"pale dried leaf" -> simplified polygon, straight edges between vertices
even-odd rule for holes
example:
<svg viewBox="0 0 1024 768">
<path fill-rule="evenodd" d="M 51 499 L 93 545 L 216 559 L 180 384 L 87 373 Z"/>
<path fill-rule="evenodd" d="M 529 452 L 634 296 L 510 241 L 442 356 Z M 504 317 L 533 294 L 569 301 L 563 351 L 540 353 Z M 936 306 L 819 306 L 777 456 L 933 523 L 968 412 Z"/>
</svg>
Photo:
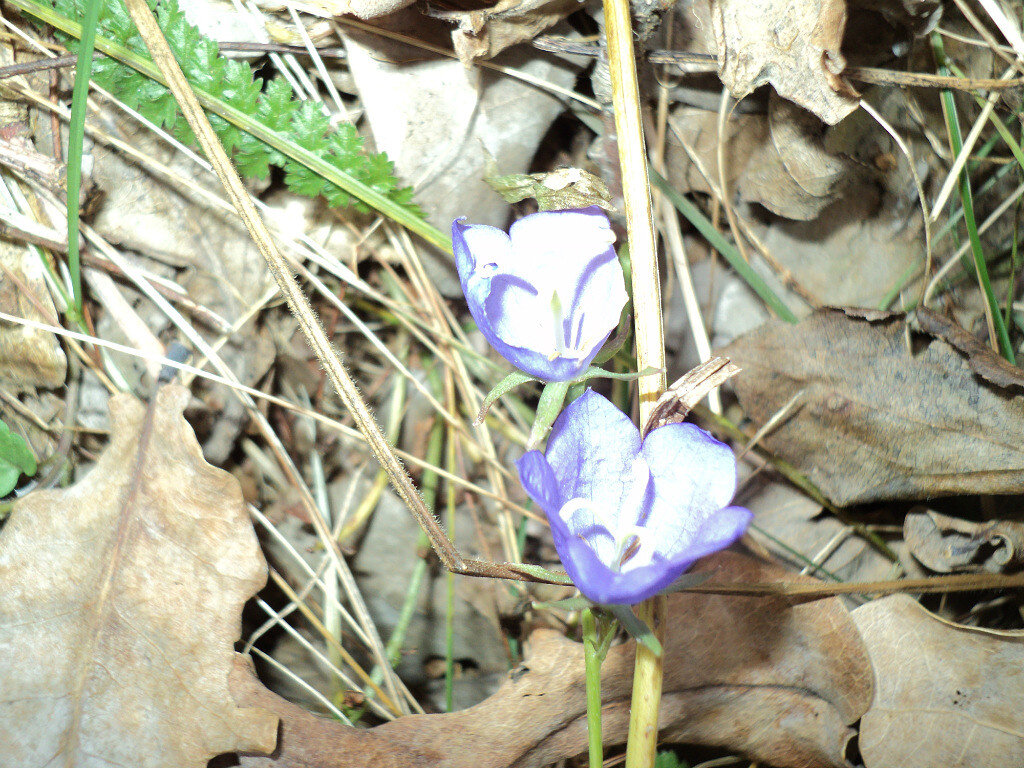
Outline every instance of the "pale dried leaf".
<svg viewBox="0 0 1024 768">
<path fill-rule="evenodd" d="M 857 108 L 857 97 L 839 76 L 846 65 L 840 50 L 846 19 L 846 0 L 710 0 L 712 24 L 718 48 L 718 60 L 722 81 L 737 99 L 770 82 L 779 94 L 815 114 L 826 123 L 834 124 Z"/>
<path fill-rule="evenodd" d="M 720 746 L 772 765 L 817 768 L 847 766 L 843 753 L 854 723 L 868 707 L 872 696 L 871 675 L 866 652 L 845 608 L 836 598 L 792 606 L 782 599 L 698 594 L 672 594 L 669 603 L 661 724 L 663 740 Z M 315 717 L 274 696 L 249 675 L 239 674 L 232 681 L 241 700 L 276 711 L 282 718 L 281 746 L 273 758 L 242 758 L 245 768 L 407 768 L 416 764 L 442 768 L 539 768 L 585 751 L 587 742 L 582 646 L 546 629 L 531 635 L 527 660 L 512 672 L 496 694 L 475 707 L 454 714 L 409 716 L 373 729 L 359 730 Z M 635 644 L 631 642 L 612 648 L 602 668 L 603 724 L 605 743 L 622 744 L 627 731 Z M 695 571 L 715 574 L 708 583 L 792 579 L 781 568 L 732 553 L 722 553 L 704 560 Z"/>
<path fill-rule="evenodd" d="M 826 150 L 823 144 L 824 133 L 820 122 L 807 112 L 784 99 L 773 95 L 769 98 L 768 133 L 760 152 L 751 157 L 738 188 L 740 195 L 749 201 L 759 203 L 778 215 L 791 219 L 808 220 L 815 218 L 828 205 L 837 199 L 852 171 L 852 163 Z"/>
<path fill-rule="evenodd" d="M 0 327 L 0 382 L 9 392 L 37 388 L 51 388 L 59 386 L 65 381 L 67 363 L 63 350 L 52 333 L 4 322 Z M 38 255 L 27 248 L 0 239 L 0 309 L 8 314 L 50 324 L 58 324 L 55 308 L 44 281 L 42 264 Z"/>
<path fill-rule="evenodd" d="M 736 502 L 754 512 L 756 529 L 751 527 L 747 535 L 777 557 L 798 569 L 806 568 L 808 558 L 845 581 L 866 581 L 883 580 L 891 576 L 892 562 L 863 538 L 853 533 L 848 526 L 792 485 L 775 479 L 767 473 L 759 472 L 745 481 Z M 795 556 L 798 552 L 803 558 Z"/>
<path fill-rule="evenodd" d="M 124 394 L 111 399 L 112 441 L 89 475 L 67 490 L 39 490 L 17 502 L 0 536 L 0 733 L 3 765 L 37 768 L 55 763 L 82 768 L 118 765 L 159 768 L 201 768 L 216 754 L 239 749 L 270 751 L 275 745 L 276 718 L 264 710 L 236 705 L 227 686 L 243 603 L 265 583 L 265 566 L 235 478 L 207 464 L 182 413 L 190 394 L 183 387 L 167 386 L 160 390 L 149 423 L 143 405 Z"/>
<path fill-rule="evenodd" d="M 896 209 L 891 199 L 880 196 L 875 182 L 862 178 L 847 186 L 841 197 L 823 209 L 817 217 L 809 221 L 772 220 L 762 235 L 765 246 L 778 260 L 810 293 L 827 305 L 877 306 L 905 277 L 910 268 L 922 262 L 923 236 L 920 218 Z"/>
<path fill-rule="evenodd" d="M 185 290 L 190 301 L 229 324 L 248 316 L 254 305 L 274 282 L 258 249 L 234 213 L 216 208 L 196 190 L 171 184 L 117 152 L 98 145 L 93 149 L 94 164 L 93 181 L 107 195 L 92 225 L 107 241 L 142 255 L 122 254 L 143 271 L 172 279 Z M 261 323 L 241 322 L 218 353 L 243 384 L 252 384 L 266 373 L 274 359 L 274 343 Z M 196 175 L 194 166 L 187 158 L 162 144 L 142 127 L 120 119 L 121 135 L 139 150 L 177 171 L 183 178 L 194 178 L 195 186 L 218 192 L 213 176 Z M 226 461 L 247 419 L 241 402 L 229 397 L 205 441 L 204 454 L 215 463 Z M 149 302 L 143 302 L 135 309 L 150 331 L 157 336 L 172 324 L 163 312 Z M 107 340 L 134 342 L 111 313 L 103 313 L 97 324 L 98 335 Z M 124 369 L 141 371 L 142 363 L 121 358 Z M 206 324 L 189 316 L 200 329 Z M 124 298 L 132 299 L 130 290 Z"/>
<path fill-rule="evenodd" d="M 921 334 L 912 340 L 904 315 L 896 313 L 860 313 L 823 309 L 798 324 L 772 320 L 720 351 L 744 369 L 733 381 L 745 414 L 760 426 L 802 391 L 791 413 L 765 439 L 765 446 L 800 469 L 831 500 L 840 506 L 869 501 L 980 493 L 1003 494 L 1024 492 L 1024 449 L 1016 437 L 1024 431 L 1024 372 L 1018 371 L 1018 385 L 999 388 L 975 373 L 977 369 L 1008 373 L 995 354 L 983 347 L 969 356 L 937 337 Z"/>
<path fill-rule="evenodd" d="M 774 94 L 769 97 L 767 114 L 739 114 L 732 116 L 726 125 L 727 136 L 724 150 L 729 189 L 736 189 L 741 200 L 762 205 L 783 218 L 802 221 L 814 219 L 830 204 L 838 200 L 851 176 L 853 163 L 825 148 L 823 126 L 814 116 Z M 718 165 L 718 119 L 715 113 L 688 107 L 678 107 L 673 112 L 672 124 L 700 160 L 716 187 L 720 184 Z M 670 177 L 689 189 L 707 193 L 713 190 L 684 152 L 669 143 Z"/>
<path fill-rule="evenodd" d="M 459 28 L 452 34 L 453 46 L 461 61 L 467 63 L 477 59 L 490 59 L 512 45 L 530 40 L 580 8 L 580 0 L 501 0 L 495 6 L 479 10 L 446 12 L 442 17 L 457 23 Z"/>
<path fill-rule="evenodd" d="M 941 621 L 907 595 L 896 595 L 858 607 L 852 614 L 870 652 L 875 674 L 876 697 L 861 723 L 859 746 L 866 768 L 1000 768 L 1024 764 L 1024 633 L 992 632 Z"/>
<path fill-rule="evenodd" d="M 350 68 L 377 147 L 394 162 L 398 177 L 416 189 L 416 200 L 431 223 L 446 231 L 456 217 L 466 216 L 471 223 L 506 227 L 510 208 L 482 179 L 487 161 L 493 157 L 505 173 L 525 172 L 553 121 L 565 109 L 562 99 L 518 80 L 474 67 L 468 69 L 456 60 L 434 57 L 411 45 L 395 43 L 371 34 L 347 30 L 345 36 Z M 578 65 L 552 57 L 538 55 L 523 47 L 508 52 L 501 61 L 541 80 L 563 88 L 571 88 L 578 74 Z M 448 47 L 452 26 L 409 9 L 378 21 L 380 27 Z M 427 274 L 443 294 L 462 295 L 451 265 L 451 259 L 424 253 Z"/>
</svg>

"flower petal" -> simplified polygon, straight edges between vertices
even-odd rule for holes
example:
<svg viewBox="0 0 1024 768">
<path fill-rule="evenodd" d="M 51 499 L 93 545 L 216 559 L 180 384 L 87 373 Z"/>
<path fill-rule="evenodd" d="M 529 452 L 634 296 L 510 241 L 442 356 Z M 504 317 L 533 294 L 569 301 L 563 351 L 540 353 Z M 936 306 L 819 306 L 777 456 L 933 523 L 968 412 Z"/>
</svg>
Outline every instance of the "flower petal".
<svg viewBox="0 0 1024 768">
<path fill-rule="evenodd" d="M 582 358 L 564 357 L 550 358 L 556 346 L 554 314 L 551 308 L 551 291 L 555 286 L 547 284 L 553 264 L 545 264 L 531 274 L 520 262 L 519 253 L 514 253 L 509 235 L 496 228 L 484 225 L 468 225 L 461 218 L 452 224 L 452 241 L 460 280 L 470 312 L 483 336 L 496 351 L 520 370 L 545 381 L 565 381 L 577 376 L 589 366 L 605 338 L 596 338 L 592 351 Z M 572 276 L 570 297 L 574 296 L 579 274 Z M 544 276 L 545 295 L 537 289 L 538 276 Z M 617 323 L 619 309 L 613 313 Z M 571 304 L 564 309 L 571 311 Z"/>
<path fill-rule="evenodd" d="M 596 205 L 581 210 L 548 211 L 530 215 L 516 221 L 508 230 L 515 263 L 507 268 L 510 273 L 534 277 L 543 276 L 546 285 L 558 290 L 567 304 L 576 296 L 576 288 L 581 272 L 592 259 L 615 252 L 612 248 L 615 238 L 606 215 Z"/>
<path fill-rule="evenodd" d="M 486 225 L 469 225 L 464 223 L 465 219 L 461 218 L 454 221 L 452 227 L 453 249 L 456 261 L 456 266 L 463 283 L 471 274 L 487 265 L 502 267 L 510 261 L 512 256 L 512 245 L 509 235 L 497 228 Z"/>
<path fill-rule="evenodd" d="M 754 515 L 746 508 L 730 505 L 711 516 L 698 531 L 692 543 L 676 556 L 695 560 L 726 548 L 739 539 L 747 529 Z"/>
<path fill-rule="evenodd" d="M 627 526 L 637 522 L 638 511 L 635 503 L 625 504 L 631 498 L 636 470 L 635 462 L 640 452 L 639 431 L 629 418 L 604 397 L 589 389 L 584 394 L 565 408 L 552 427 L 545 454 L 557 480 L 564 502 L 576 499 L 588 499 L 594 502 L 593 508 L 605 511 L 600 519 L 593 519 L 590 525 L 602 525 L 610 531 L 620 530 L 624 520 Z M 572 527 L 583 526 L 581 518 Z M 584 530 L 576 529 L 573 534 L 581 534 Z"/>
<path fill-rule="evenodd" d="M 571 306 L 571 312 L 567 321 L 568 329 L 565 345 L 570 348 L 593 346 L 596 351 L 601 346 L 617 325 L 623 308 L 628 300 L 622 269 L 614 252 L 610 249 L 605 255 L 595 259 L 582 271 Z"/>
<path fill-rule="evenodd" d="M 538 289 L 517 275 L 499 274 L 490 280 L 490 291 L 483 304 L 489 325 L 501 341 L 510 346 L 550 355 L 556 351 L 556 335 L 560 330 L 555 327 L 555 320 L 551 305 L 551 296 L 538 294 Z"/>
<path fill-rule="evenodd" d="M 501 343 L 488 320 L 484 304 L 490 291 L 491 278 L 497 269 L 497 264 L 507 261 L 511 253 L 511 245 L 508 236 L 498 228 L 482 225 L 465 225 L 462 219 L 457 219 L 452 226 L 452 238 L 457 270 L 470 312 L 487 341 L 505 357 L 505 352 L 497 346 Z"/>
<path fill-rule="evenodd" d="M 695 542 L 699 531 L 708 519 L 728 504 L 735 492 L 736 482 L 736 461 L 731 449 L 695 425 L 687 423 L 665 425 L 652 431 L 644 441 L 642 452 L 651 469 L 654 497 L 643 526 L 651 529 L 663 555 L 671 557 Z"/>
<path fill-rule="evenodd" d="M 567 573 L 580 591 L 588 598 L 599 604 L 634 604 L 653 596 L 673 582 L 692 564 L 693 560 L 684 558 L 669 560 L 656 556 L 652 564 L 626 573 L 615 572 L 603 563 L 594 551 L 580 538 L 571 534 L 558 516 L 549 515 L 554 543 Z"/>
<path fill-rule="evenodd" d="M 517 461 L 516 465 L 522 485 L 533 500 L 550 516 L 556 516 L 563 503 L 559 486 L 551 467 L 542 453 L 535 450 L 527 453 Z"/>
</svg>

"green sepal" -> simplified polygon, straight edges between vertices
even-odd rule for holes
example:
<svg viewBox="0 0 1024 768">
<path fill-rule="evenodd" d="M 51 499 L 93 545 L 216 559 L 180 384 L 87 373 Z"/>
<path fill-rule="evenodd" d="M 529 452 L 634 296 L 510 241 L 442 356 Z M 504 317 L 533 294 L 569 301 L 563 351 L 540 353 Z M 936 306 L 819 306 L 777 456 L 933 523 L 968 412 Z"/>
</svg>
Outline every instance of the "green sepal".
<svg viewBox="0 0 1024 768">
<path fill-rule="evenodd" d="M 491 389 L 485 398 L 473 423 L 475 427 L 482 424 L 491 406 L 501 397 L 520 385 L 532 381 L 540 381 L 536 378 L 519 370 L 513 370 Z"/>
<path fill-rule="evenodd" d="M 551 571 L 541 566 L 533 564 L 516 563 L 514 567 L 516 571 L 521 572 L 548 583 L 564 586 L 575 586 L 568 574 Z"/>
<path fill-rule="evenodd" d="M 534 450 L 547 435 L 553 423 L 557 419 L 570 387 L 574 382 L 563 381 L 546 383 L 542 391 L 537 407 L 535 419 L 528 439 L 527 450 Z"/>
<path fill-rule="evenodd" d="M 653 768 L 690 768 L 690 764 L 684 760 L 682 760 L 673 752 L 669 750 L 663 750 L 658 753 L 655 759 Z"/>
<path fill-rule="evenodd" d="M 591 365 L 582 374 L 571 381 L 575 384 L 581 383 L 592 378 L 607 378 L 627 381 L 662 372 L 661 369 L 651 366 L 646 367 L 644 370 L 636 372 L 629 372 L 617 373 Z"/>
<path fill-rule="evenodd" d="M 607 654 L 611 644 L 618 630 L 618 625 L 614 617 L 609 614 L 607 616 L 607 625 L 600 639 L 596 649 L 599 658 L 603 661 Z"/>
<path fill-rule="evenodd" d="M 594 603 L 587 598 L 582 596 L 576 596 L 560 600 L 547 602 L 533 602 L 532 607 L 536 610 L 555 610 L 578 611 L 593 607 Z"/>
<path fill-rule="evenodd" d="M 625 630 L 634 638 L 645 646 L 658 657 L 662 656 L 663 652 L 661 644 L 650 627 L 636 616 L 630 607 L 625 605 L 607 605 L 602 607 L 614 615 L 619 621 Z"/>
<path fill-rule="evenodd" d="M 631 329 L 631 325 L 628 321 L 630 317 L 624 313 L 623 318 L 621 319 L 614 336 L 607 340 L 593 361 L 593 365 L 600 366 L 612 359 L 622 348 L 630 337 Z"/>
<path fill-rule="evenodd" d="M 29 476 L 34 475 L 37 469 L 37 463 L 34 455 L 26 442 L 20 435 L 12 433 L 6 424 L 0 421 L 0 496 L 5 496 L 13 490 L 22 474 Z"/>
</svg>

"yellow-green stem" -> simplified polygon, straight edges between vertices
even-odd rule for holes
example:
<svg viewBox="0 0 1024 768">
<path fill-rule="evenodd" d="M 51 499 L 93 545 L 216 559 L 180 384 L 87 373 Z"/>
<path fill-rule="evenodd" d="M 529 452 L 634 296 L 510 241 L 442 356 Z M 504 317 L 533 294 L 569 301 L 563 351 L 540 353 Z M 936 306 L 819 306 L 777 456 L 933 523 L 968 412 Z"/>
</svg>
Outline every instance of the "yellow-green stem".
<svg viewBox="0 0 1024 768">
<path fill-rule="evenodd" d="M 665 387 L 665 362 L 659 278 L 645 144 L 642 125 L 629 0 L 604 0 L 604 8 L 609 65 L 632 268 L 632 282 L 638 371 L 650 367 L 660 371 L 638 379 L 641 426 L 645 423 L 655 402 Z M 627 745 L 626 768 L 651 768 L 655 759 L 663 673 L 661 658 L 639 643 L 636 652 L 629 733 Z M 638 615 L 650 625 L 659 641 L 663 643 L 664 597 L 655 597 L 639 606 Z"/>
<path fill-rule="evenodd" d="M 587 699 L 588 744 L 589 748 L 588 761 L 589 768 L 601 768 L 603 764 L 602 713 L 601 679 L 600 672 L 603 656 L 600 651 L 601 639 L 593 609 L 587 608 L 581 612 L 581 620 L 585 657 L 585 668 Z"/>
</svg>

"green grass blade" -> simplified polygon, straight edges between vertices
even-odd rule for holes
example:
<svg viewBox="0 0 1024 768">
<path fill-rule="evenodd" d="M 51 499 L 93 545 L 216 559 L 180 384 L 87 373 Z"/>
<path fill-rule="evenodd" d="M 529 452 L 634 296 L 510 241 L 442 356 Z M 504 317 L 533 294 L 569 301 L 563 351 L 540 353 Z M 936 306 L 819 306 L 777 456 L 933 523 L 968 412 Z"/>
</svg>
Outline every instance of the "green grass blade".
<svg viewBox="0 0 1024 768">
<path fill-rule="evenodd" d="M 964 220 L 971 246 L 971 250 L 978 279 L 988 307 L 998 346 L 1003 356 L 1012 363 L 1015 363 L 1015 356 L 997 299 L 992 286 L 975 216 L 973 198 L 969 176 L 965 167 L 960 173 L 958 185 L 964 213 Z M 955 101 L 951 90 L 942 90 L 940 97 L 952 151 L 955 158 L 961 152 L 963 145 Z M 945 63 L 945 54 L 941 39 L 936 32 L 932 34 L 933 47 L 937 59 L 940 63 L 940 72 L 944 74 L 949 71 Z"/>
<path fill-rule="evenodd" d="M 72 283 L 73 313 L 76 318 L 81 318 L 83 314 L 79 245 L 79 198 L 81 186 L 81 169 L 84 146 L 84 129 L 97 26 L 102 0 L 88 0 L 80 34 L 81 46 L 78 53 L 69 126 L 67 168 L 67 207 L 68 263 Z"/>
<path fill-rule="evenodd" d="M 796 316 L 782 300 L 774 292 L 761 277 L 742 257 L 738 251 L 711 223 L 696 206 L 672 188 L 666 179 L 652 169 L 650 173 L 651 183 L 664 193 L 677 210 L 683 215 L 736 271 L 747 284 L 779 318 L 792 323 L 798 322 Z"/>
</svg>

